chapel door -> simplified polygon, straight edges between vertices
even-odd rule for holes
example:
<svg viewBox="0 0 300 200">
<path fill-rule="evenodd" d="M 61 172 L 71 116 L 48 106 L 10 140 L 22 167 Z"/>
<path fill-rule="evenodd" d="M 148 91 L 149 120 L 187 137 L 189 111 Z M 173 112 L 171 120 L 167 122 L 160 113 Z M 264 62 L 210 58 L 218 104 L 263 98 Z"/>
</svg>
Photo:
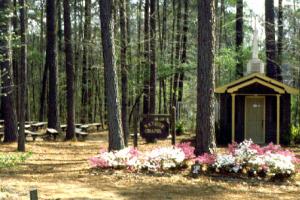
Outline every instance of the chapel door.
<svg viewBox="0 0 300 200">
<path fill-rule="evenodd" d="M 252 139 L 253 143 L 261 144 L 265 143 L 265 97 L 246 97 L 245 102 L 245 139 Z"/>
</svg>

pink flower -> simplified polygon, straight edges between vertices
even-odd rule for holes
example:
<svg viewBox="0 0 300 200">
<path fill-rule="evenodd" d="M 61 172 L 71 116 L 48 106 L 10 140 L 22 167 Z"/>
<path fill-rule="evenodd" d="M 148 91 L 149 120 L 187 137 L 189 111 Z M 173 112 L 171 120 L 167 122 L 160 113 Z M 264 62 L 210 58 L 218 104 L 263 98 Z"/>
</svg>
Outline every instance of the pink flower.
<svg viewBox="0 0 300 200">
<path fill-rule="evenodd" d="M 185 142 L 183 143 L 178 144 L 174 147 L 176 147 L 180 149 L 184 152 L 185 155 L 185 159 L 191 159 L 195 157 L 194 151 L 195 149 L 192 145 L 191 147 L 191 142 Z"/>
<path fill-rule="evenodd" d="M 131 156 L 131 158 L 137 157 L 142 154 L 136 149 L 138 148 L 130 148 L 129 153 Z"/>
<path fill-rule="evenodd" d="M 274 145 L 272 142 L 270 143 L 266 146 L 261 149 L 266 153 L 267 152 L 277 153 L 275 152 L 278 152 L 280 149 L 281 151 L 281 146 L 279 145 Z"/>
<path fill-rule="evenodd" d="M 238 143 L 234 142 L 233 143 L 228 145 L 228 153 L 233 154 L 234 154 L 237 147 L 238 147 Z"/>
<path fill-rule="evenodd" d="M 255 144 L 251 144 L 250 148 L 253 150 L 256 150 L 258 155 L 263 155 L 265 152 L 263 147 L 262 149 L 259 145 Z"/>
<path fill-rule="evenodd" d="M 214 164 L 216 159 L 216 155 L 207 153 L 202 154 L 204 155 L 199 156 L 193 160 L 196 161 L 197 161 L 201 164 L 205 164 L 210 165 Z"/>
<path fill-rule="evenodd" d="M 108 165 L 107 161 L 104 160 L 98 157 L 93 157 L 89 159 L 89 161 L 92 167 L 94 167 L 107 168 L 108 166 Z"/>
</svg>

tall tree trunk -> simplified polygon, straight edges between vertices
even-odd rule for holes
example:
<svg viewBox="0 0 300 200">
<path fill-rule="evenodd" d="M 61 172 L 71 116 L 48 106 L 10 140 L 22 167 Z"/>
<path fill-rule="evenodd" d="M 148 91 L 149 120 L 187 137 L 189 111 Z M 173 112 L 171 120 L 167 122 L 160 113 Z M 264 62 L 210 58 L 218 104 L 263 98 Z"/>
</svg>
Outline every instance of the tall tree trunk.
<svg viewBox="0 0 300 200">
<path fill-rule="evenodd" d="M 163 60 L 165 63 L 166 59 L 167 50 L 166 46 L 167 47 L 166 43 L 167 45 L 167 0 L 164 0 L 163 3 L 163 10 L 162 17 L 163 15 L 162 26 L 162 40 L 163 46 L 162 44 L 163 52 Z M 162 87 L 163 99 L 163 112 L 166 113 L 167 113 L 167 106 L 166 89 L 166 80 L 164 76 L 162 79 Z"/>
<path fill-rule="evenodd" d="M 149 55 L 150 48 L 149 43 L 149 37 L 150 39 L 149 32 L 149 0 L 145 0 L 144 13 L 144 64 L 145 62 L 144 71 L 144 89 L 143 94 L 144 92 L 143 99 L 143 113 L 145 114 L 149 113 L 149 97 L 150 93 L 149 86 L 149 75 L 150 77 L 149 70 L 149 62 L 150 64 Z"/>
<path fill-rule="evenodd" d="M 176 5 L 175 0 L 173 0 L 172 3 L 172 11 L 173 15 L 172 26 L 171 46 L 171 66 L 174 71 L 174 65 L 174 48 L 175 34 L 176 16 Z M 173 74 L 170 78 L 169 95 L 169 110 L 171 113 L 171 109 L 173 104 Z"/>
<path fill-rule="evenodd" d="M 282 57 L 283 41 L 283 9 L 282 0 L 278 0 L 278 33 L 277 50 L 277 54 L 278 64 L 280 68 L 282 64 Z"/>
<path fill-rule="evenodd" d="M 143 0 L 139 0 L 138 8 L 137 12 L 138 24 L 138 47 L 137 51 L 138 61 L 136 75 L 136 83 L 137 87 L 136 91 L 136 97 L 135 97 L 137 100 L 136 108 L 136 112 L 135 114 L 137 115 L 135 119 L 138 119 L 140 112 L 140 95 L 141 91 L 140 87 L 141 73 L 142 58 L 140 57 L 144 56 L 142 54 L 141 36 L 142 20 L 142 15 L 141 17 L 142 11 L 142 5 Z"/>
<path fill-rule="evenodd" d="M 177 91 L 179 80 L 179 74 L 180 56 L 181 45 L 182 27 L 182 15 L 181 10 L 182 4 L 181 0 L 178 1 L 177 14 L 177 22 L 176 39 L 175 58 L 175 74 L 173 80 L 173 95 L 172 99 L 173 107 L 174 105 L 177 109 Z"/>
<path fill-rule="evenodd" d="M 121 87 L 122 93 L 121 112 L 123 129 L 124 137 L 124 142 L 127 147 L 128 143 L 129 132 L 128 127 L 127 112 L 128 92 L 128 79 L 127 58 L 127 44 L 126 15 L 126 9 L 125 0 L 121 0 L 119 1 L 120 17 L 120 32 L 121 50 L 120 54 L 121 72 L 121 83 L 122 89 Z"/>
<path fill-rule="evenodd" d="M 243 75 L 243 58 L 242 54 L 243 46 L 243 39 L 244 35 L 243 30 L 243 0 L 237 0 L 236 7 L 236 53 L 237 57 L 236 72 L 236 76 L 238 77 L 242 77 Z"/>
<path fill-rule="evenodd" d="M 57 50 L 56 43 L 57 39 L 56 24 L 56 2 L 52 0 L 47 0 L 46 6 L 47 20 L 47 36 L 46 59 L 46 65 L 48 65 L 49 73 L 49 83 L 48 106 L 48 127 L 54 129 L 59 130 L 59 120 L 58 112 L 57 89 L 58 79 L 57 56 Z"/>
<path fill-rule="evenodd" d="M 44 66 L 44 70 L 43 71 L 42 67 L 40 69 L 40 77 L 42 77 L 40 81 L 41 82 L 41 86 L 40 88 L 41 90 L 39 98 L 39 104 L 40 102 L 38 117 L 39 121 L 43 121 L 44 119 L 45 104 L 46 96 L 47 81 L 48 75 L 48 70 L 44 62 L 44 58 L 42 58 L 42 61 L 41 66 L 43 66 Z M 40 6 L 41 10 L 40 23 L 41 30 L 40 28 L 40 53 L 41 51 L 43 56 L 44 51 L 44 4 L 45 0 L 41 0 L 41 4 Z"/>
<path fill-rule="evenodd" d="M 183 31 L 182 48 L 181 63 L 184 64 L 187 62 L 187 43 L 188 25 L 188 13 L 189 9 L 188 8 L 189 4 L 189 0 L 185 0 L 184 3 L 184 16 Z M 178 94 L 178 102 L 182 102 L 183 96 L 183 87 L 184 75 L 184 71 L 182 68 L 179 77 Z"/>
<path fill-rule="evenodd" d="M 118 86 L 116 69 L 114 57 L 113 29 L 114 24 L 112 18 L 112 6 L 113 2 L 110 0 L 99 0 L 100 8 L 100 13 L 101 29 L 103 52 L 104 67 L 105 87 L 105 91 L 107 99 L 108 122 L 109 132 L 109 150 L 119 150 L 124 148 L 124 142 L 123 137 L 122 124 L 120 112 L 120 107 L 118 99 Z"/>
<path fill-rule="evenodd" d="M 156 0 L 150 0 L 150 113 L 155 113 L 156 101 Z"/>
<path fill-rule="evenodd" d="M 70 4 L 69 0 L 65 0 L 63 1 L 64 13 L 64 29 L 65 51 L 65 57 L 66 73 L 67 95 L 66 94 L 67 100 L 67 121 L 66 140 L 70 140 L 74 138 L 75 136 L 75 116 L 74 95 L 74 74 L 73 59 L 72 38 L 72 31 L 70 15 Z"/>
<path fill-rule="evenodd" d="M 27 16 L 26 1 L 24 0 L 19 0 L 20 10 L 20 23 L 21 45 L 21 50 L 20 67 L 19 78 L 20 82 L 19 87 L 20 87 L 19 94 L 19 122 L 18 143 L 18 151 L 20 151 L 24 152 L 25 150 L 25 117 L 26 95 L 26 90 L 27 80 L 26 82 L 27 74 Z"/>
<path fill-rule="evenodd" d="M 1 97 L 1 109 L 3 113 L 4 123 L 4 142 L 13 142 L 17 140 L 17 130 L 16 113 L 14 105 L 14 92 L 12 76 L 12 69 L 10 55 L 10 41 L 9 37 L 10 33 L 10 8 L 11 4 L 10 0 L 2 0 L 0 3 L 0 12 L 2 15 L 0 19 L 0 56 L 1 54 L 0 62 L 1 76 L 2 80 Z"/>
<path fill-rule="evenodd" d="M 12 52 L 12 64 L 13 74 L 12 72 L 14 79 L 13 81 L 16 86 L 20 85 L 19 84 L 18 82 L 19 76 L 19 62 L 20 52 L 18 47 L 13 47 L 16 45 L 13 45 Z M 17 0 L 13 0 L 13 9 L 14 15 L 12 19 L 13 31 L 15 35 L 19 35 L 20 30 L 18 14 L 18 9 L 19 3 L 18 5 Z M 15 89 L 15 97 L 13 97 L 17 100 L 19 99 L 19 91 L 17 86 Z M 19 117 L 19 108 L 18 101 L 17 101 L 16 106 L 16 110 L 17 120 Z"/>
<path fill-rule="evenodd" d="M 215 124 L 214 110 L 215 106 L 214 99 L 214 64 L 213 66 L 214 58 L 214 5 L 213 1 L 209 0 L 198 0 L 198 48 L 197 87 L 197 115 L 196 124 L 197 122 L 196 131 L 196 146 L 195 153 L 199 155 L 205 152 L 209 152 L 210 148 L 215 148 Z"/>
<path fill-rule="evenodd" d="M 44 68 L 42 81 L 41 86 L 40 103 L 39 117 L 39 121 L 44 121 L 45 113 L 45 104 L 47 93 L 47 86 L 48 78 L 49 68 L 47 64 L 48 63 L 45 63 Z"/>
<path fill-rule="evenodd" d="M 90 84 L 90 71 L 91 66 L 89 56 L 90 50 L 89 45 L 90 47 L 91 33 L 91 0 L 85 0 L 85 12 L 84 33 L 83 52 L 83 56 L 82 83 L 82 99 L 81 106 L 82 110 L 81 115 L 82 115 L 81 120 L 82 124 L 88 122 L 88 114 L 91 110 L 89 108 L 91 105 L 91 101 L 89 91 L 90 93 L 89 86 L 90 88 L 89 82 Z"/>
<path fill-rule="evenodd" d="M 274 12 L 274 0 L 265 0 L 265 33 L 266 37 L 265 41 L 266 47 L 266 57 L 267 61 L 266 69 L 267 67 L 266 74 L 270 77 L 281 81 L 281 77 L 279 73 L 278 75 L 278 66 L 276 62 L 277 61 L 276 56 L 276 50 L 275 37 Z"/>
</svg>

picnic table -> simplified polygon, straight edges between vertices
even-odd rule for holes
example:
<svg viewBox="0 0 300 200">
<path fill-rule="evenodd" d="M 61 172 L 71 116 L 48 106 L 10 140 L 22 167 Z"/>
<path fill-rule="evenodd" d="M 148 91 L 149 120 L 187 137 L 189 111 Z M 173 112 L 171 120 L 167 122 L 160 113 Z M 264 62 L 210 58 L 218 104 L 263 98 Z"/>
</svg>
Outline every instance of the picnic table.
<svg viewBox="0 0 300 200">
<path fill-rule="evenodd" d="M 37 122 L 39 123 L 32 124 L 31 127 L 32 131 L 37 131 L 41 129 L 46 128 L 47 122 Z"/>
<path fill-rule="evenodd" d="M 37 137 L 42 137 L 46 134 L 45 133 L 39 132 L 34 132 L 29 130 L 25 130 L 25 137 L 30 136 L 32 137 L 33 141 L 35 141 Z"/>
<path fill-rule="evenodd" d="M 88 135 L 88 133 L 87 132 L 83 132 L 80 128 L 75 128 L 75 133 L 77 138 L 79 139 L 80 138 L 84 140 L 85 140 Z"/>
<path fill-rule="evenodd" d="M 100 129 L 101 127 L 102 129 L 102 124 L 100 123 L 92 123 L 91 125 L 96 127 L 96 130 L 99 131 Z"/>
<path fill-rule="evenodd" d="M 75 126 L 77 128 L 79 128 L 83 125 L 80 123 L 76 123 Z"/>
<path fill-rule="evenodd" d="M 89 124 L 85 124 L 80 126 L 80 129 L 83 131 L 87 132 L 91 132 L 95 130 L 99 131 L 102 126 L 102 124 L 100 123 L 93 123 Z"/>
<path fill-rule="evenodd" d="M 53 140 L 57 140 L 56 139 L 58 135 L 58 131 L 54 129 L 50 128 L 47 128 L 46 134 L 49 138 L 49 139 L 53 138 Z"/>
<path fill-rule="evenodd" d="M 61 131 L 66 131 L 67 127 L 67 125 L 66 124 L 62 124 L 61 126 L 60 124 Z"/>
<path fill-rule="evenodd" d="M 0 132 L 0 141 L 2 141 L 2 139 L 4 136 L 4 132 Z"/>
</svg>

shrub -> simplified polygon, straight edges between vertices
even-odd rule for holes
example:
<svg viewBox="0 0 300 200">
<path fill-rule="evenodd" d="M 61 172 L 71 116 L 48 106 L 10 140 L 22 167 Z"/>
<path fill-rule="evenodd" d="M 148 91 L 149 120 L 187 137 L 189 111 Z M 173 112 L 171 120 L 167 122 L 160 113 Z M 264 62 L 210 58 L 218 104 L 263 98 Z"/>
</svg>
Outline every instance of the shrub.
<svg viewBox="0 0 300 200">
<path fill-rule="evenodd" d="M 291 138 L 293 143 L 296 144 L 300 144 L 300 127 L 298 126 L 294 126 L 294 124 L 291 128 Z"/>
<path fill-rule="evenodd" d="M 185 130 L 183 121 L 179 121 L 181 122 L 176 123 L 176 135 L 180 135 L 184 134 Z"/>
<path fill-rule="evenodd" d="M 139 170 L 156 171 L 163 171 L 173 169 L 178 169 L 186 166 L 186 161 L 187 161 L 195 157 L 194 153 L 194 147 L 190 146 L 190 143 L 183 143 L 177 145 L 173 147 L 162 147 L 154 149 L 151 151 L 141 152 L 134 148 L 126 148 L 118 151 L 114 151 L 108 152 L 102 150 L 99 155 L 96 156 L 89 159 L 91 166 L 95 168 L 106 169 L 110 168 L 115 169 L 126 169 L 135 171 Z"/>
<path fill-rule="evenodd" d="M 25 162 L 25 160 L 32 154 L 30 153 L 23 153 L 21 154 L 0 154 L 0 169 L 2 169 L 11 168 L 16 166 L 20 164 Z"/>
<path fill-rule="evenodd" d="M 214 155 L 212 154 L 204 154 L 196 158 L 194 161 L 202 165 L 201 169 L 208 169 L 212 172 L 223 173 L 236 173 L 247 174 L 250 176 L 257 176 L 264 177 L 268 176 L 272 178 L 277 177 L 281 177 L 288 178 L 296 173 L 296 166 L 299 162 L 294 153 L 290 151 L 282 149 L 280 145 L 275 145 L 271 143 L 265 147 L 261 147 L 255 144 L 250 140 L 246 140 L 239 144 L 235 143 L 228 146 L 227 153 Z"/>
</svg>

